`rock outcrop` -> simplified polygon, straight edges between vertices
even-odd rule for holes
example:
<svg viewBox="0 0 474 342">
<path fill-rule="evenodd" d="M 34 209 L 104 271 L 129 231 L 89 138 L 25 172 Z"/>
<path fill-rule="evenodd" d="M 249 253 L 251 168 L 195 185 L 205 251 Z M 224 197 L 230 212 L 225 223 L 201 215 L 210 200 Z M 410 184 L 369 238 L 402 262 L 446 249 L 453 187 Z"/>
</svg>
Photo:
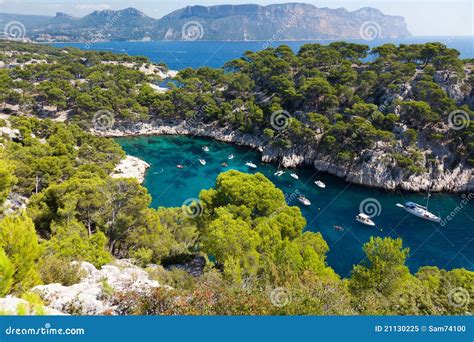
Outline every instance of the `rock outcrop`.
<svg viewBox="0 0 474 342">
<path fill-rule="evenodd" d="M 26 300 L 12 296 L 8 296 L 4 298 L 0 298 L 0 313 L 3 315 L 64 315 L 62 312 L 43 305 L 35 305 L 30 303 Z"/>
<path fill-rule="evenodd" d="M 83 315 L 93 315 L 114 314 L 115 307 L 111 300 L 114 292 L 126 292 L 131 291 L 144 292 L 161 286 L 158 282 L 150 278 L 147 272 L 140 268 L 135 266 L 129 260 L 118 260 L 112 265 L 105 265 L 99 270 L 95 268 L 92 264 L 85 262 L 81 262 L 81 269 L 85 272 L 85 277 L 77 284 L 70 286 L 64 286 L 60 284 L 53 284 L 37 286 L 31 290 L 38 294 L 47 303 L 49 308 L 56 310 L 63 313 Z"/>
<path fill-rule="evenodd" d="M 113 178 L 133 178 L 138 179 L 139 183 L 143 183 L 146 174 L 146 170 L 151 166 L 144 161 L 136 157 L 131 156 L 127 156 L 125 159 L 121 160 L 119 164 L 115 168 L 111 176 Z"/>
</svg>

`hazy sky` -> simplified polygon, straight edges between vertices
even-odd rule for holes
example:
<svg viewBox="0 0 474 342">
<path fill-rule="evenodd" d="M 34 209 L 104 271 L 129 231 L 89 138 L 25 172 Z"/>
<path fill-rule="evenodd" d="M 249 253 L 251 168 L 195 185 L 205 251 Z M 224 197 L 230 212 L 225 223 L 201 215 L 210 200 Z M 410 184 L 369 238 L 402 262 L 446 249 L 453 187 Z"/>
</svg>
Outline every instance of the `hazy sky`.
<svg viewBox="0 0 474 342">
<path fill-rule="evenodd" d="M 134 7 L 144 12 L 151 17 L 159 18 L 172 11 L 190 5 L 199 5 L 234 4 L 254 3 L 264 5 L 275 3 L 302 2 L 322 7 L 336 8 L 343 7 L 349 10 L 353 10 L 363 7 L 376 7 L 386 14 L 405 16 L 410 32 L 415 35 L 443 35 L 447 36 L 474 35 L 474 11 L 473 0 L 369 0 L 329 0 L 323 1 L 305 0 L 299 1 L 277 0 L 165 0 L 61 0 L 0 0 L 0 12 L 51 15 L 59 11 L 78 16 L 82 16 L 96 9 L 122 9 L 128 7 Z"/>
</svg>

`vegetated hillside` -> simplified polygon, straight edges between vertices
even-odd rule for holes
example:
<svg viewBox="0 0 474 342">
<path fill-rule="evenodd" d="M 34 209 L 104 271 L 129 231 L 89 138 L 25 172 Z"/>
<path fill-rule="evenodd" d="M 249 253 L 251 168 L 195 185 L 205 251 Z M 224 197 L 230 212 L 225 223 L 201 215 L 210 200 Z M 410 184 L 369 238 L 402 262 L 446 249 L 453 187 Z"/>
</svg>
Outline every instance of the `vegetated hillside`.
<svg viewBox="0 0 474 342">
<path fill-rule="evenodd" d="M 92 123 L 98 130 L 136 121 L 163 119 L 177 121 L 192 117 L 196 125 L 210 122 L 253 134 L 265 133 L 276 144 L 316 143 L 315 134 L 334 137 L 328 148 L 345 149 L 358 147 L 345 134 L 356 139 L 384 136 L 395 139 L 383 125 L 396 125 L 406 104 L 400 102 L 401 114 L 384 114 L 363 101 L 373 99 L 356 88 L 351 98 L 350 85 L 362 75 L 371 95 L 378 82 L 393 82 L 392 76 L 371 71 L 379 65 L 399 71 L 396 75 L 404 75 L 410 63 L 397 62 L 402 54 L 429 48 L 437 51 L 420 64 L 427 76 L 448 66 L 460 74 L 464 66 L 453 51 L 432 46 L 399 48 L 388 46 L 377 48 L 383 57 L 360 71 L 363 64 L 357 61 L 363 47 L 341 44 L 328 47 L 308 45 L 296 56 L 286 47 L 248 55 L 245 59 L 230 63 L 229 68 L 239 70 L 227 73 L 209 68 L 183 71 L 178 78 L 180 86 L 165 93 L 156 92 L 148 83 L 158 78 L 166 68 L 150 64 L 143 58 L 7 42 L 2 42 L 2 62 L 8 67 L 0 69 L 0 92 L 3 118 L 0 122 L 0 270 L 2 274 L 0 296 L 11 294 L 26 300 L 16 313 L 25 314 L 27 303 L 33 312 L 43 312 L 41 298 L 66 313 L 141 314 L 149 315 L 164 314 L 415 314 L 466 314 L 472 311 L 472 302 L 465 299 L 473 289 L 473 272 L 463 269 L 448 271 L 424 266 L 413 276 L 404 263 L 409 253 L 400 240 L 374 238 L 363 247 L 368 258 L 354 268 L 349 278 L 341 279 L 326 263 L 327 245 L 320 233 L 303 232 L 306 222 L 298 207 L 288 207 L 283 193 L 261 174 L 252 175 L 231 171 L 221 174 L 212 189 L 204 190 L 190 207 L 150 209 L 150 195 L 134 180 L 108 176 L 125 153 L 113 141 L 84 132 Z M 410 116 L 420 128 L 428 132 L 435 127 L 445 127 L 444 114 L 428 98 L 417 104 L 426 110 Z M 280 110 L 284 106 L 290 110 L 309 107 L 319 110 L 312 115 L 302 112 L 300 119 L 292 119 L 287 131 L 272 132 L 268 121 L 271 110 Z M 82 267 L 71 261 L 86 261 L 98 267 L 126 257 L 147 270 L 148 276 L 122 260 L 116 268 L 106 267 L 98 276 L 112 274 L 111 281 L 94 278 L 92 266 Z M 131 272 L 144 281 L 143 286 L 124 286 L 120 272 Z M 263 103 L 256 101 L 253 89 L 258 85 L 273 93 Z M 467 130 L 452 138 L 449 129 L 441 139 L 473 139 Z M 449 98 L 436 96 L 440 106 L 457 107 Z M 374 126 L 363 114 L 370 109 L 375 112 Z M 406 133 L 410 139 L 404 149 L 409 150 L 414 138 L 413 133 Z M 179 265 L 181 269 L 165 269 L 160 264 Z M 117 116 L 96 118 L 97 113 L 112 113 Z M 341 89 L 331 83 L 333 77 L 341 81 Z M 342 89 L 347 102 L 347 107 L 340 104 Z M 84 288 L 84 297 L 70 295 Z M 302 97 L 300 102 L 287 102 L 293 96 Z M 33 287 L 41 283 L 65 285 Z M 336 103 L 342 111 L 329 111 Z M 271 75 L 277 67 L 280 78 Z M 157 286 L 156 281 L 173 287 Z M 346 138 L 337 141 L 338 132 Z M 67 286 L 82 283 L 73 289 Z"/>
<path fill-rule="evenodd" d="M 375 8 L 364 8 L 351 12 L 342 8 L 338 9 L 320 8 L 307 4 L 292 3 L 263 6 L 255 5 L 223 5 L 207 7 L 201 6 L 190 6 L 171 13 L 160 19 L 154 19 L 134 8 L 115 11 L 111 10 L 96 11 L 86 16 L 79 18 L 58 12 L 55 17 L 0 14 L 0 23 L 5 25 L 13 21 L 19 21 L 25 28 L 17 38 L 25 37 L 38 41 L 78 41 L 82 42 L 149 39 L 156 40 L 193 40 L 197 39 L 212 40 L 302 40 L 330 38 L 335 39 L 352 38 L 356 39 L 395 38 L 406 37 L 410 35 L 402 17 L 385 15 Z M 14 27 L 11 33 L 15 36 Z"/>
<path fill-rule="evenodd" d="M 196 70 L 188 69 L 182 70 L 168 91 L 159 91 L 151 84 L 165 75 L 165 67 L 153 65 L 145 58 L 42 47 L 37 52 L 35 46 L 4 42 L 2 48 L 18 51 L 1 57 L 12 68 L 3 70 L 3 99 L 7 105 L 32 108 L 38 115 L 64 115 L 86 127 L 92 127 L 92 120 L 98 111 L 107 110 L 114 116 L 109 129 L 127 127 L 131 134 L 146 133 L 136 124 L 146 122 L 158 126 L 164 122 L 184 123 L 193 127 L 206 127 L 212 124 L 214 133 L 220 129 L 253 136 L 263 151 L 263 160 L 279 160 L 286 166 L 309 164 L 320 170 L 328 171 L 353 182 L 390 189 L 468 191 L 473 188 L 472 171 L 474 146 L 472 128 L 473 84 L 472 63 L 460 60 L 458 52 L 439 43 L 416 45 L 382 45 L 371 50 L 365 45 L 342 43 L 304 45 L 296 55 L 286 46 L 248 53 L 240 59 L 228 63 L 225 69 L 200 68 Z M 370 62 L 361 62 L 369 53 L 377 57 Z M 51 63 L 41 63 L 41 58 Z"/>
</svg>

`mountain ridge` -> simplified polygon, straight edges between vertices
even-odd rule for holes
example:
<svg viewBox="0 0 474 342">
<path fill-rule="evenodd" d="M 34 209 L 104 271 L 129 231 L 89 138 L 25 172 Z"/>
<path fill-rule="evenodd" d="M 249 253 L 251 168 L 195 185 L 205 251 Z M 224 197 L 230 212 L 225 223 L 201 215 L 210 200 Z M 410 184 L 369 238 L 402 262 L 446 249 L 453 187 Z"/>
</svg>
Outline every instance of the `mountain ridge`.
<svg viewBox="0 0 474 342">
<path fill-rule="evenodd" d="M 287 3 L 262 6 L 255 4 L 236 5 L 188 6 L 169 13 L 158 19 L 153 18 L 132 6 L 121 10 L 97 10 L 79 18 L 59 11 L 55 16 L 44 16 L 5 14 L 0 13 L 0 27 L 16 19 L 25 27 L 23 37 L 36 41 L 65 41 L 88 42 L 119 40 L 223 40 L 227 41 L 266 40 L 272 39 L 285 40 L 336 39 L 359 39 L 372 40 L 378 38 L 403 38 L 411 35 L 403 17 L 383 14 L 379 9 L 364 7 L 354 11 L 349 11 L 344 8 L 331 9 L 326 7 L 322 8 L 302 3 Z M 370 25 L 369 31 L 364 27 Z"/>
</svg>

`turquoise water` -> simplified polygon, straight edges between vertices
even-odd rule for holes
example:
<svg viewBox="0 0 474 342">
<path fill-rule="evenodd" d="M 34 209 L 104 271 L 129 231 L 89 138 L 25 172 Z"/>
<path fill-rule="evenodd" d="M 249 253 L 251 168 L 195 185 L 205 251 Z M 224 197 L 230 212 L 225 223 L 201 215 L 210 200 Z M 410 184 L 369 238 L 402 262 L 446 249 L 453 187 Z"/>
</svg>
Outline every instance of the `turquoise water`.
<svg viewBox="0 0 474 342">
<path fill-rule="evenodd" d="M 172 70 L 180 70 L 189 67 L 199 67 L 203 66 L 220 67 L 229 60 L 241 57 L 245 51 L 249 50 L 254 51 L 258 51 L 270 46 L 274 47 L 285 44 L 291 47 L 294 51 L 298 51 L 301 45 L 308 43 L 314 43 L 327 44 L 335 40 L 321 40 L 319 41 L 284 41 L 266 42 L 262 41 L 246 42 L 192 41 L 193 42 L 177 41 L 128 42 L 111 42 L 87 44 L 85 43 L 55 43 L 54 46 L 59 47 L 72 46 L 83 49 L 88 49 L 121 53 L 125 53 L 135 56 L 146 56 L 156 63 L 163 62 L 167 64 Z M 460 50 L 462 58 L 470 58 L 474 57 L 473 45 L 473 37 L 412 37 L 403 39 L 387 39 L 370 41 L 358 40 L 348 40 L 350 41 L 368 45 L 372 47 L 386 43 L 403 44 L 411 44 L 438 41 L 442 42 L 448 46 Z"/>
<path fill-rule="evenodd" d="M 435 265 L 441 268 L 449 269 L 463 267 L 474 271 L 474 200 L 470 202 L 462 209 L 444 226 L 415 217 L 395 206 L 397 202 L 403 203 L 409 200 L 425 204 L 426 194 L 397 193 L 367 188 L 350 184 L 336 177 L 316 171 L 310 167 L 296 170 L 300 180 L 291 179 L 288 171 L 281 177 L 273 176 L 277 165 L 260 163 L 260 153 L 253 150 L 202 138 L 162 136 L 148 137 L 121 138 L 116 140 L 128 154 L 141 158 L 151 164 L 144 183 L 153 198 L 152 207 L 180 207 L 186 199 L 198 197 L 200 191 L 214 186 L 217 174 L 232 169 L 250 173 L 261 172 L 276 184 L 287 196 L 292 206 L 299 206 L 308 223 L 306 229 L 321 233 L 329 245 L 328 262 L 340 275 L 347 276 L 353 265 L 363 261 L 362 245 L 372 236 L 402 237 L 405 246 L 411 248 L 408 264 L 413 272 L 423 265 Z M 443 218 L 450 214 L 462 200 L 462 196 L 446 194 L 432 194 L 429 207 L 432 212 Z M 353 219 L 359 212 L 360 202 L 373 197 L 380 203 L 379 215 L 373 218 L 379 228 L 365 227 Z M 301 206 L 293 194 L 297 191 L 306 196 L 313 204 L 309 207 Z M 243 164 L 250 160 L 259 166 L 256 170 L 251 170 Z M 321 180 L 327 184 L 326 189 L 320 189 L 314 184 L 314 180 Z M 334 224 L 344 227 L 344 233 L 333 229 Z M 197 161 L 204 158 L 207 163 L 204 167 Z M 229 154 L 235 154 L 233 161 L 226 158 Z M 210 147 L 209 153 L 202 150 L 204 146 Z M 223 161 L 228 162 L 228 167 L 220 166 Z M 186 167 L 182 169 L 176 168 L 177 163 Z"/>
</svg>

